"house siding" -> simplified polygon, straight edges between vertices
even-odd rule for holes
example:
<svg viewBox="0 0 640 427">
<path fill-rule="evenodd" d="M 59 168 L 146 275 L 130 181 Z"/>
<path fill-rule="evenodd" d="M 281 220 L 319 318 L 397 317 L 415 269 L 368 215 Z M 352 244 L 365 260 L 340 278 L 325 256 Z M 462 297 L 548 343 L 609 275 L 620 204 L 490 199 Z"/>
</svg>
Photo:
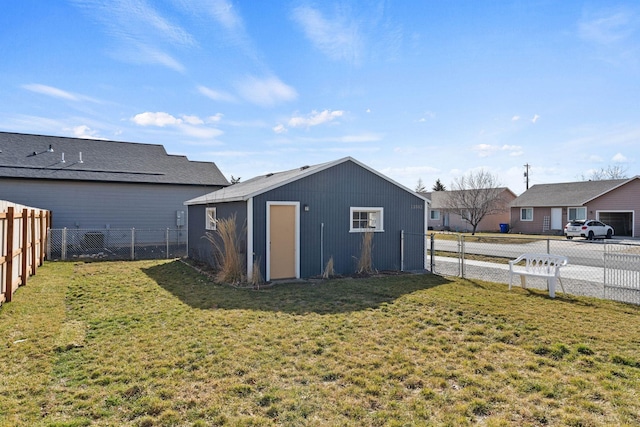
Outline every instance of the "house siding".
<svg viewBox="0 0 640 427">
<path fill-rule="evenodd" d="M 187 223 L 186 210 L 183 201 L 213 191 L 221 187 L 160 184 L 115 183 L 0 178 L 0 199 L 9 200 L 15 203 L 31 206 L 37 206 L 52 211 L 52 228 L 79 228 L 83 229 L 126 228 L 154 229 L 177 228 L 176 211 L 185 211 L 185 228 Z"/>
<path fill-rule="evenodd" d="M 300 203 L 300 273 L 303 278 L 321 274 L 327 261 L 333 256 L 335 273 L 344 274 L 354 272 L 361 245 L 362 233 L 350 233 L 350 207 L 384 207 L 384 232 L 374 232 L 373 265 L 380 270 L 397 270 L 401 268 L 400 230 L 407 232 L 407 243 L 405 249 L 405 270 L 418 270 L 424 268 L 424 200 L 402 189 L 390 182 L 352 162 L 345 162 L 254 197 L 254 251 L 259 257 L 261 271 L 266 272 L 266 207 L 268 201 L 296 201 Z M 309 206 L 309 212 L 304 211 L 304 205 Z M 322 232 L 324 247 L 320 246 Z"/>
<path fill-rule="evenodd" d="M 585 207 L 587 212 L 587 218 L 592 219 L 600 219 L 600 214 L 608 212 L 630 212 L 633 217 L 633 230 L 628 233 L 635 237 L 640 236 L 640 219 L 637 213 L 640 212 L 640 179 L 634 179 L 627 183 L 606 193 L 601 196 L 590 201 L 586 204 L 565 206 L 553 206 L 562 209 L 562 226 L 568 222 L 568 208 L 581 207 Z M 561 233 L 563 230 L 544 230 L 544 220 L 545 216 L 551 217 L 552 207 L 533 207 L 533 221 L 520 221 L 520 210 L 526 206 L 511 207 L 511 228 L 512 232 L 527 234 L 556 233 Z M 618 235 L 622 234 L 620 229 L 615 233 Z"/>
<path fill-rule="evenodd" d="M 640 236 L 640 219 L 638 213 L 640 213 L 640 179 L 635 179 L 595 199 L 589 203 L 587 211 L 589 217 L 599 218 L 600 213 L 607 212 L 631 212 L 633 215 L 633 230 L 631 230 L 633 236 L 636 237 Z M 615 232 L 619 235 L 621 230 Z"/>
<path fill-rule="evenodd" d="M 500 197 L 505 201 L 504 205 L 505 207 L 504 212 L 486 215 L 478 225 L 476 232 L 496 232 L 500 231 L 500 224 L 505 223 L 510 224 L 511 213 L 508 207 L 510 202 L 517 197 L 509 190 L 505 190 L 500 193 Z M 458 213 L 450 212 L 448 230 L 462 232 L 472 231 L 472 227 L 468 222 L 464 221 Z M 437 220 L 429 220 L 429 226 L 436 230 L 441 230 L 445 229 L 444 220 L 447 210 L 439 207 L 434 207 L 431 209 L 440 211 L 440 218 Z"/>
<path fill-rule="evenodd" d="M 189 222 L 188 239 L 188 256 L 199 261 L 215 265 L 213 246 L 211 242 L 205 238 L 208 232 L 215 236 L 217 232 L 206 230 L 205 226 L 206 222 L 206 208 L 211 207 L 216 207 L 216 215 L 217 219 L 227 219 L 236 216 L 236 226 L 240 246 L 243 258 L 246 253 L 247 243 L 247 229 L 246 225 L 247 217 L 247 202 L 230 202 L 228 203 L 223 203 L 203 205 L 192 205 L 188 206 Z"/>
</svg>

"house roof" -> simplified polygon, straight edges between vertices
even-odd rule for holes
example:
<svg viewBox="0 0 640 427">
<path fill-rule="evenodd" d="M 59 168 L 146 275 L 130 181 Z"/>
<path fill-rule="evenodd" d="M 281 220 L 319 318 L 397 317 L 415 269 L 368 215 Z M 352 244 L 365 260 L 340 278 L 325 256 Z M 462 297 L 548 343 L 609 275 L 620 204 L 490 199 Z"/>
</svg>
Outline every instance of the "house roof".
<svg viewBox="0 0 640 427">
<path fill-rule="evenodd" d="M 457 191 L 476 191 L 474 190 L 446 190 L 448 191 L 443 191 L 423 192 L 419 193 L 431 201 L 431 209 L 445 209 L 449 207 L 448 199 L 451 197 L 451 194 Z M 496 189 L 500 190 L 500 194 L 504 193 L 505 191 L 511 194 L 515 199 L 516 195 L 507 187 L 499 187 Z M 487 189 L 484 191 L 488 191 L 493 189 Z"/>
<path fill-rule="evenodd" d="M 245 201 L 253 197 L 295 181 L 335 166 L 345 162 L 352 162 L 388 181 L 404 190 L 413 194 L 425 200 L 424 196 L 414 192 L 371 168 L 350 157 L 347 157 L 333 161 L 309 166 L 303 166 L 295 169 L 258 176 L 250 179 L 210 193 L 203 196 L 186 201 L 184 205 L 195 205 L 239 201 Z"/>
<path fill-rule="evenodd" d="M 225 186 L 230 184 L 214 163 L 191 161 L 184 156 L 168 155 L 162 145 L 123 142 L 0 132 L 0 177 L 39 179 L 95 181 Z"/>
<path fill-rule="evenodd" d="M 547 184 L 538 184 L 531 187 L 522 194 L 511 203 L 511 207 L 547 207 L 570 206 L 582 206 L 594 199 L 639 177 L 628 179 L 602 180 Z"/>
</svg>

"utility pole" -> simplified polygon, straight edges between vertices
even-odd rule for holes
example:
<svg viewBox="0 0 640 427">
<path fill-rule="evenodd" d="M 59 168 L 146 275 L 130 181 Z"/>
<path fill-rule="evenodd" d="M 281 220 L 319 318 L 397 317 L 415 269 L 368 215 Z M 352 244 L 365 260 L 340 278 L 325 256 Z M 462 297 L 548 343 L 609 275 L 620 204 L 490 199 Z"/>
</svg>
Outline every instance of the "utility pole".
<svg viewBox="0 0 640 427">
<path fill-rule="evenodd" d="M 526 169 L 524 173 L 525 180 L 526 184 L 526 188 L 528 191 L 529 187 L 529 169 L 531 165 L 529 165 L 528 163 L 524 165 Z"/>
</svg>

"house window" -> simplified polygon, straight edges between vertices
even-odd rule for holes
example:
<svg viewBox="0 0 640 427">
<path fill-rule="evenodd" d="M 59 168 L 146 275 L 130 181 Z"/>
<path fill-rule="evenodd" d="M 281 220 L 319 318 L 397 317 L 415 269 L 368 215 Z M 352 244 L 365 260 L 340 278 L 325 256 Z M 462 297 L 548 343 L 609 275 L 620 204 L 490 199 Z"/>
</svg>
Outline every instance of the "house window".
<svg viewBox="0 0 640 427">
<path fill-rule="evenodd" d="M 575 207 L 573 208 L 568 208 L 568 219 L 569 221 L 576 220 L 586 220 L 586 207 Z"/>
<path fill-rule="evenodd" d="M 521 221 L 533 221 L 533 208 L 521 208 L 521 213 L 520 217 Z"/>
<path fill-rule="evenodd" d="M 430 213 L 430 219 L 433 220 L 440 220 L 440 211 L 438 210 L 431 210 Z"/>
<path fill-rule="evenodd" d="M 216 208 L 214 207 L 208 207 L 206 208 L 205 217 L 205 229 L 208 230 L 216 230 L 217 228 L 217 223 Z"/>
<path fill-rule="evenodd" d="M 379 207 L 374 208 L 370 207 L 350 207 L 350 232 L 383 231 L 383 208 Z"/>
</svg>

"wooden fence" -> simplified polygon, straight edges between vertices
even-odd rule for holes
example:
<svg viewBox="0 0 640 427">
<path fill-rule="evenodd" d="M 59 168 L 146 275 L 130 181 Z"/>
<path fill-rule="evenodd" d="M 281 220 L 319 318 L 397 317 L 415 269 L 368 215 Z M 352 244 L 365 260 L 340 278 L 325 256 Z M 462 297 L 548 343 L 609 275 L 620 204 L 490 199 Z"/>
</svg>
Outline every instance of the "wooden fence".
<svg viewBox="0 0 640 427">
<path fill-rule="evenodd" d="M 45 210 L 23 206 L 3 201 L 0 201 L 0 304 L 11 301 L 13 294 L 19 286 L 25 286 L 29 276 L 36 274 L 37 267 L 42 265 L 45 260 L 47 231 L 51 224 L 51 212 Z"/>
</svg>

